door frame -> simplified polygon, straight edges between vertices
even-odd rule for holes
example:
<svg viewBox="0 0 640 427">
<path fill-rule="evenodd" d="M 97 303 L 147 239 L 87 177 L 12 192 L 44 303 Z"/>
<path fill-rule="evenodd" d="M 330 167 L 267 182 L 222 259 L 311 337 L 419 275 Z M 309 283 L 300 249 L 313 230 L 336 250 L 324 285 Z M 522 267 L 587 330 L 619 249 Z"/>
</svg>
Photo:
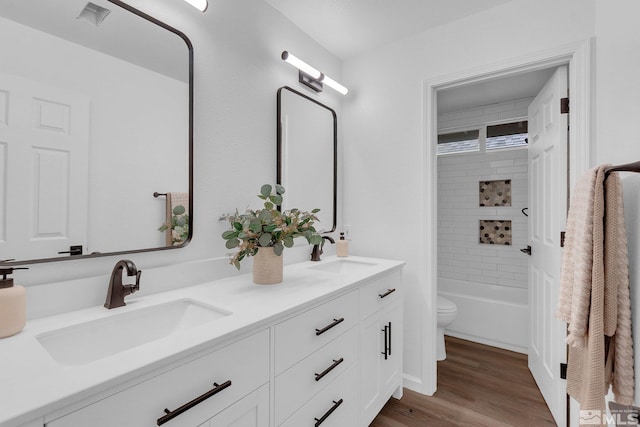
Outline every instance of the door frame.
<svg viewBox="0 0 640 427">
<path fill-rule="evenodd" d="M 573 186 L 577 178 L 590 167 L 592 155 L 593 113 L 592 103 L 593 95 L 592 62 L 594 43 L 591 38 L 575 43 L 474 69 L 423 80 L 423 100 L 422 189 L 423 230 L 422 249 L 425 261 L 419 272 L 419 282 L 423 284 L 422 289 L 421 319 L 422 355 L 422 373 L 420 384 L 404 379 L 408 387 L 427 395 L 435 393 L 437 386 L 437 366 L 435 346 L 436 333 L 437 261 L 437 157 L 436 153 L 437 131 L 437 91 L 482 81 L 562 65 L 569 65 L 569 89 L 571 104 L 569 115 L 569 160 L 568 189 Z"/>
</svg>

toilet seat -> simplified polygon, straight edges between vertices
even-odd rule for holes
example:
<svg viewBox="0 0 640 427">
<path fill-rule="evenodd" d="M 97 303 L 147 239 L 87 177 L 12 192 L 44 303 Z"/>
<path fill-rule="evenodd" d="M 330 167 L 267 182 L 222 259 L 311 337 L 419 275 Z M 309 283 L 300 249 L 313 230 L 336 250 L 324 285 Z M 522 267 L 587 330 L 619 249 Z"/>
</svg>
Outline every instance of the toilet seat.
<svg viewBox="0 0 640 427">
<path fill-rule="evenodd" d="M 444 297 L 438 295 L 437 298 L 437 312 L 440 313 L 448 313 L 457 311 L 457 307 L 455 303 L 452 301 Z"/>
</svg>

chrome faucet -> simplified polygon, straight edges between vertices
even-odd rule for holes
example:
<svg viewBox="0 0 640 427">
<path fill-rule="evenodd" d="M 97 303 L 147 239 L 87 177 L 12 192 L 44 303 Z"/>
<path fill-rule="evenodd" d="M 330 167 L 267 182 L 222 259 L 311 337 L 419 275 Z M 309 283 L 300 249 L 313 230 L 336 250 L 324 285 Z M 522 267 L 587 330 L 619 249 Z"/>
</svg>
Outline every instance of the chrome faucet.
<svg viewBox="0 0 640 427">
<path fill-rule="evenodd" d="M 330 243 L 335 244 L 335 240 L 332 237 L 324 235 L 326 236 L 322 236 L 323 241 L 322 244 L 318 244 L 314 245 L 312 250 L 311 257 L 311 261 L 319 261 L 321 260 L 320 256 L 324 253 L 323 252 L 322 246 L 324 245 L 324 239 L 328 240 Z"/>
<path fill-rule="evenodd" d="M 116 264 L 112 272 L 109 284 L 108 292 L 104 306 L 109 309 L 125 306 L 124 297 L 141 289 L 139 284 L 142 271 L 137 269 L 137 268 L 133 262 L 129 260 L 119 260 Z M 127 272 L 127 276 L 136 276 L 136 280 L 135 284 L 125 285 L 122 280 L 123 271 L 126 267 Z"/>
</svg>

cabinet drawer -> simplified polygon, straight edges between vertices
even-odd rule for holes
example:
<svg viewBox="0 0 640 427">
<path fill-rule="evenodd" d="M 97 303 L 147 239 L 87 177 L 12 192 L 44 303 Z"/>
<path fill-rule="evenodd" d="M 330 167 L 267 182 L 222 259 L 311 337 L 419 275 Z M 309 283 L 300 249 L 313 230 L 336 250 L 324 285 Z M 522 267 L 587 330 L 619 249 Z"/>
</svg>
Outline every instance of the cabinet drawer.
<svg viewBox="0 0 640 427">
<path fill-rule="evenodd" d="M 357 324 L 358 318 L 358 290 L 351 292 L 298 315 L 275 326 L 275 367 L 277 375 L 303 358 L 329 342 Z"/>
<path fill-rule="evenodd" d="M 360 306 L 360 319 L 364 319 L 379 310 L 390 305 L 393 302 L 399 299 L 401 282 L 400 271 L 396 271 L 386 276 L 376 280 L 360 288 L 359 292 Z"/>
<path fill-rule="evenodd" d="M 164 415 L 165 408 L 173 411 L 214 388 L 214 382 L 220 384 L 230 381 L 231 385 L 167 422 L 164 426 L 197 426 L 269 380 L 269 332 L 265 330 L 178 367 L 46 424 L 50 427 L 65 427 L 90 426 L 94 427 L 131 426 L 148 426 L 157 425 L 157 420 Z"/>
<path fill-rule="evenodd" d="M 276 425 L 281 423 L 308 400 L 338 377 L 356 362 L 357 355 L 358 331 L 356 326 L 284 372 L 275 379 L 275 413 Z"/>
<path fill-rule="evenodd" d="M 281 425 L 283 427 L 339 427 L 356 426 L 358 413 L 357 396 L 357 365 L 352 365 L 348 370 L 341 375 L 324 389 Z"/>
</svg>

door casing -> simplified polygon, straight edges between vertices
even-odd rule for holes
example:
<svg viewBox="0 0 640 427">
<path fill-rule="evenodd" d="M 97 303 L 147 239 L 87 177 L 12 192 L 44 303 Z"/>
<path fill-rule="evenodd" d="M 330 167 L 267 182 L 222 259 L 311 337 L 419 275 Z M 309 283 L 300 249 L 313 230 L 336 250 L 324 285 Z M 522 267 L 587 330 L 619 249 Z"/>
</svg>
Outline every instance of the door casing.
<svg viewBox="0 0 640 427">
<path fill-rule="evenodd" d="M 423 80 L 423 108 L 422 181 L 423 239 L 420 239 L 425 262 L 421 267 L 418 280 L 421 284 L 422 372 L 418 383 L 415 378 L 405 378 L 405 386 L 426 395 L 434 395 L 437 385 L 437 363 L 435 351 L 436 325 L 437 267 L 437 159 L 436 153 L 437 133 L 437 91 L 497 78 L 563 65 L 569 65 L 569 82 L 570 104 L 569 121 L 570 125 L 569 134 L 570 169 L 568 186 L 572 187 L 578 177 L 590 167 L 591 163 L 593 123 L 592 118 L 592 100 L 593 94 L 592 71 L 592 51 L 594 44 L 592 38 L 575 43 L 483 67 Z"/>
</svg>

